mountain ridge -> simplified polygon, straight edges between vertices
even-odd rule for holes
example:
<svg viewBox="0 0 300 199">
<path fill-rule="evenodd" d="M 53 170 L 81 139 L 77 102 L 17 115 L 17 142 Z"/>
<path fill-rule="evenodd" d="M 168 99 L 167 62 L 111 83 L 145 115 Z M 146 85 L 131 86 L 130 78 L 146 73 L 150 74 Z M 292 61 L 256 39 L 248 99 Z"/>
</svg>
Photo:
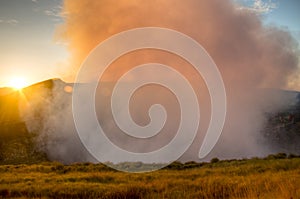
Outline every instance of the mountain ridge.
<svg viewBox="0 0 300 199">
<path fill-rule="evenodd" d="M 31 162 L 41 161 L 48 158 L 59 161 L 65 162 L 64 156 L 46 155 L 49 146 L 39 146 L 45 142 L 39 139 L 48 139 L 49 135 L 40 136 L 40 132 L 50 127 L 45 125 L 50 118 L 49 112 L 56 112 L 56 110 L 63 110 L 66 106 L 71 112 L 70 104 L 71 106 L 72 89 L 75 83 L 67 83 L 60 79 L 56 78 L 35 83 L 20 90 L 14 90 L 6 88 L 0 88 L 0 159 L 0 163 Z M 278 90 L 273 89 L 272 92 L 280 92 L 287 96 L 296 96 L 297 100 L 296 104 L 290 105 L 287 108 L 274 113 L 269 113 L 265 116 L 268 117 L 268 121 L 261 133 L 265 136 L 263 142 L 278 151 L 287 153 L 291 152 L 300 154 L 300 144 L 296 143 L 300 141 L 300 93 L 296 91 Z M 35 127 L 29 127 L 20 113 L 20 109 L 24 108 L 30 116 L 30 122 Z M 82 145 L 76 133 L 76 129 L 72 127 L 70 130 L 74 145 Z M 78 151 L 67 163 L 82 160 L 77 158 L 88 151 Z M 73 122 L 71 113 L 60 113 L 58 116 L 62 118 L 68 117 L 68 122 L 71 123 Z M 63 137 L 55 138 L 51 146 L 54 147 L 63 143 Z M 63 150 L 66 156 L 67 154 L 74 151 L 72 148 Z M 60 104 L 55 104 L 55 100 L 59 100 Z M 56 131 L 58 129 L 54 128 L 48 132 Z M 1 95 L 5 91 L 12 91 Z M 37 139 L 40 144 L 36 146 Z M 20 153 L 21 150 L 25 153 Z"/>
</svg>

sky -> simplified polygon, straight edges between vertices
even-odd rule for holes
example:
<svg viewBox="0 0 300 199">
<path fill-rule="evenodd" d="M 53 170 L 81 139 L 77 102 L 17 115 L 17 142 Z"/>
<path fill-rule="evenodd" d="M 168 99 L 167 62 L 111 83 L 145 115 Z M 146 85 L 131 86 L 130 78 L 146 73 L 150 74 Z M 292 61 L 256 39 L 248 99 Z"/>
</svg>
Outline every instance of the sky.
<svg viewBox="0 0 300 199">
<path fill-rule="evenodd" d="M 56 77 L 58 77 L 64 62 L 68 57 L 68 53 L 64 45 L 58 43 L 55 39 L 55 35 L 56 27 L 64 21 L 59 15 L 61 8 L 62 0 L 1 0 L 0 3 L 0 82 L 0 86 L 6 86 L 10 78 L 23 76 L 27 78 L 29 82 L 27 83 L 32 83 L 46 79 Z"/>
<path fill-rule="evenodd" d="M 68 52 L 65 45 L 57 41 L 55 37 L 57 26 L 63 23 L 63 19 L 60 15 L 63 2 L 62 0 L 0 0 L 0 87 L 8 86 L 11 78 L 18 77 L 25 77 L 29 84 L 51 78 L 64 78 L 61 74 L 66 73 L 67 68 Z M 255 12 L 262 17 L 264 23 L 268 25 L 270 24 L 275 25 L 290 31 L 295 38 L 300 42 L 300 24 L 298 20 L 300 17 L 300 0 L 234 0 L 238 8 L 248 10 Z"/>
<path fill-rule="evenodd" d="M 265 24 L 270 25 L 275 25 L 285 29 L 289 30 L 296 39 L 300 42 L 300 21 L 299 23 L 300 15 L 299 11 L 300 7 L 300 0 L 236 0 L 237 3 L 241 5 L 242 8 L 249 9 L 254 11 L 261 15 Z"/>
</svg>

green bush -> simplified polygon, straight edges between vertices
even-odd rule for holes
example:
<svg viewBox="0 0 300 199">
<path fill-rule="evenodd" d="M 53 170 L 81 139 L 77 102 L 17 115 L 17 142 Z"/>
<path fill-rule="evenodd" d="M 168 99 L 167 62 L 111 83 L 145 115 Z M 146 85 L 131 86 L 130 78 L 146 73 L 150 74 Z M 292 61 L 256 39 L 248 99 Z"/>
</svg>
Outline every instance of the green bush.
<svg viewBox="0 0 300 199">
<path fill-rule="evenodd" d="M 211 163 L 216 163 L 220 161 L 219 159 L 215 157 L 216 158 L 212 158 L 210 162 Z"/>
</svg>

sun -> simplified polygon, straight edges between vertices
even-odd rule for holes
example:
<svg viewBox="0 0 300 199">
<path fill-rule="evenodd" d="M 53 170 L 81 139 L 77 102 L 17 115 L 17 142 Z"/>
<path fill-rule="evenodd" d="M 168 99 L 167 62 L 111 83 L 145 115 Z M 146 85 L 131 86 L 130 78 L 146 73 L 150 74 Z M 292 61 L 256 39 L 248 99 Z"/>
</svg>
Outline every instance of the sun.
<svg viewBox="0 0 300 199">
<path fill-rule="evenodd" d="M 14 88 L 16 90 L 20 90 L 26 86 L 28 85 L 28 83 L 24 77 L 14 77 L 10 79 L 8 83 L 8 86 Z"/>
</svg>

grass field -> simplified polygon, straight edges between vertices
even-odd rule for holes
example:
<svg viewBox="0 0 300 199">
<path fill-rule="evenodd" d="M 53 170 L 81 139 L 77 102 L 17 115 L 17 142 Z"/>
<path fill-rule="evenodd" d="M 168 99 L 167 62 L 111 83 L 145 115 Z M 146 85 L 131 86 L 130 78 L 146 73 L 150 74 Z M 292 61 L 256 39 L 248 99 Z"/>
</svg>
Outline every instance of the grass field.
<svg viewBox="0 0 300 199">
<path fill-rule="evenodd" d="M 219 161 L 215 159 L 210 163 L 198 163 L 190 162 L 183 164 L 176 162 L 164 169 L 158 171 L 146 173 L 126 173 L 113 170 L 101 164 L 94 164 L 84 163 L 68 165 L 52 162 L 28 165 L 0 165 L 0 197 L 23 198 L 111 198 L 115 199 L 124 198 L 213 198 L 282 198 L 293 199 L 300 198 L 300 158 L 282 158 L 270 157 L 265 159 L 235 160 Z"/>
</svg>

